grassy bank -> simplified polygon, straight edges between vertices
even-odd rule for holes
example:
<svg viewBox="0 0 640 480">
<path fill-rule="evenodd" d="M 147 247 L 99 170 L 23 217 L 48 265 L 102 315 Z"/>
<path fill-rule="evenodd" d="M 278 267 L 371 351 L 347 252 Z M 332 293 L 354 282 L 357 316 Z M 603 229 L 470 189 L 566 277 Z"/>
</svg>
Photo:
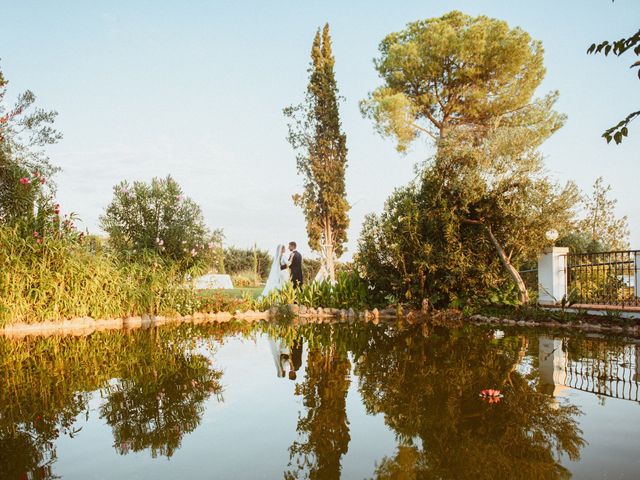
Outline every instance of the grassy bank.
<svg viewBox="0 0 640 480">
<path fill-rule="evenodd" d="M 134 259 L 117 256 L 89 241 L 71 241 L 61 238 L 50 237 L 36 241 L 6 227 L 0 229 L 0 328 L 17 323 L 34 323 L 86 317 L 97 319 L 118 318 L 148 314 L 166 316 L 242 310 L 264 310 L 274 306 L 296 303 L 301 306 L 361 309 L 370 306 L 369 293 L 364 283 L 354 273 L 341 273 L 335 286 L 327 282 L 305 284 L 300 290 L 290 286 L 261 299 L 262 287 L 240 288 L 225 290 L 199 291 L 186 287 L 184 281 L 186 272 L 179 263 L 166 261 L 156 255 L 139 256 Z M 201 273 L 191 269 L 190 274 L 194 276 Z"/>
<path fill-rule="evenodd" d="M 8 228 L 0 228 L 0 327 L 17 322 L 31 323 L 80 317 L 107 318 L 147 314 L 170 315 L 178 313 L 188 314 L 198 311 L 222 310 L 233 307 L 231 299 L 220 297 L 202 298 L 194 291 L 183 286 L 184 272 L 177 263 L 166 262 L 154 255 L 134 260 L 118 258 L 105 250 L 95 248 L 88 242 L 72 242 L 62 239 L 49 238 L 40 243 L 20 236 Z"/>
</svg>

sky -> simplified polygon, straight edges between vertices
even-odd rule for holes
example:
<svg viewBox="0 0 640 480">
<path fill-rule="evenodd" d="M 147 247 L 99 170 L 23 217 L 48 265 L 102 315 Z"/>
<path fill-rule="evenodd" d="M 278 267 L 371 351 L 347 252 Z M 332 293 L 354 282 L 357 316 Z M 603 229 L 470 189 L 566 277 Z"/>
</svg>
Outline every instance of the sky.
<svg viewBox="0 0 640 480">
<path fill-rule="evenodd" d="M 381 83 L 372 64 L 383 36 L 402 29 L 408 22 L 435 17 L 456 9 L 471 15 L 487 15 L 524 29 L 544 44 L 547 74 L 537 93 L 559 90 L 558 110 L 568 115 L 568 122 L 542 148 L 549 173 L 560 182 L 573 181 L 587 193 L 597 177 L 603 176 L 618 200 L 617 215 L 628 215 L 632 248 L 640 248 L 640 120 L 630 126 L 630 137 L 619 146 L 605 144 L 600 133 L 640 106 L 640 83 L 629 67 L 633 57 L 611 58 L 586 55 L 586 49 L 592 42 L 632 35 L 640 25 L 640 0 L 501 1 L 497 0 L 345 1 L 140 1 L 134 0 L 109 2 L 0 0 L 2 19 L 0 34 L 0 66 L 9 83 L 9 98 L 28 88 L 38 96 L 38 106 L 60 112 L 55 124 L 65 137 L 48 151 L 52 162 L 63 170 L 55 177 L 62 210 L 76 212 L 90 233 L 99 233 L 99 217 L 112 198 L 113 186 L 123 180 L 145 180 L 171 174 L 200 206 L 210 228 L 223 228 L 228 245 L 274 249 L 276 244 L 296 240 L 303 254 L 309 254 L 302 211 L 293 205 L 291 195 L 302 190 L 302 180 L 296 173 L 294 153 L 286 140 L 287 127 L 282 108 L 302 101 L 307 84 L 310 47 L 316 29 L 329 21 L 336 61 L 335 70 L 342 101 L 340 113 L 348 147 L 347 196 L 352 207 L 347 259 L 354 253 L 363 219 L 369 213 L 381 211 L 388 195 L 415 177 L 414 166 L 432 154 L 427 140 L 416 142 L 408 155 L 397 154 L 393 140 L 379 137 L 370 121 L 362 117 L 357 103 Z"/>
</svg>

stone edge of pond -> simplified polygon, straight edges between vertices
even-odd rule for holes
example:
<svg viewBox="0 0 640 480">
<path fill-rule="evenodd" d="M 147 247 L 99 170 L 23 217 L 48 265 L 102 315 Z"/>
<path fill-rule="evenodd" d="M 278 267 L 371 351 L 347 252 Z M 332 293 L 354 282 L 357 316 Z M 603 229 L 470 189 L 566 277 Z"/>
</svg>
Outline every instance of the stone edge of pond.
<svg viewBox="0 0 640 480">
<path fill-rule="evenodd" d="M 496 325 L 527 327 L 538 327 L 578 331 L 593 333 L 600 333 L 623 334 L 635 337 L 640 337 L 640 324 L 615 325 L 605 321 L 600 321 L 594 320 L 590 322 L 584 321 L 575 321 L 559 322 L 554 320 L 546 322 L 541 322 L 529 320 L 517 320 L 510 318 L 503 318 L 476 314 L 465 318 L 466 321 L 479 325 Z"/>
<path fill-rule="evenodd" d="M 274 307 L 268 310 L 262 311 L 213 312 L 207 313 L 198 312 L 191 315 L 179 315 L 171 316 L 151 315 L 131 316 L 120 318 L 95 319 L 91 317 L 80 317 L 55 321 L 48 321 L 32 323 L 20 322 L 13 323 L 0 329 L 0 336 L 7 337 L 47 336 L 59 335 L 85 336 L 97 331 L 114 330 L 130 330 L 142 328 L 149 328 L 169 324 L 194 323 L 222 323 L 234 320 L 251 322 L 264 320 L 268 321 L 280 318 L 283 313 L 281 309 Z M 402 316 L 404 312 L 393 309 L 356 311 L 352 309 L 315 308 L 308 308 L 295 305 L 287 305 L 284 313 L 288 313 L 300 318 L 317 322 L 341 320 L 363 320 L 390 319 Z"/>
<path fill-rule="evenodd" d="M 620 326 L 605 322 L 568 321 L 563 323 L 555 321 L 544 322 L 519 320 L 477 314 L 466 317 L 456 310 L 407 310 L 403 307 L 357 311 L 353 309 L 321 308 L 311 308 L 295 305 L 286 305 L 283 310 L 276 307 L 263 311 L 249 311 L 197 313 L 190 315 L 163 316 L 159 315 L 145 315 L 120 318 L 95 319 L 87 317 L 32 323 L 19 322 L 8 325 L 0 329 L 0 336 L 7 337 L 47 336 L 59 335 L 85 336 L 97 331 L 112 330 L 129 330 L 155 327 L 167 324 L 196 323 L 222 323 L 232 321 L 244 321 L 248 322 L 276 320 L 287 312 L 305 322 L 320 323 L 338 321 L 350 321 L 361 320 L 376 323 L 381 320 L 406 319 L 410 322 L 428 318 L 443 320 L 465 321 L 478 325 L 498 325 L 524 327 L 536 327 L 571 330 L 595 333 L 625 334 L 634 337 L 640 337 L 640 324 Z"/>
</svg>

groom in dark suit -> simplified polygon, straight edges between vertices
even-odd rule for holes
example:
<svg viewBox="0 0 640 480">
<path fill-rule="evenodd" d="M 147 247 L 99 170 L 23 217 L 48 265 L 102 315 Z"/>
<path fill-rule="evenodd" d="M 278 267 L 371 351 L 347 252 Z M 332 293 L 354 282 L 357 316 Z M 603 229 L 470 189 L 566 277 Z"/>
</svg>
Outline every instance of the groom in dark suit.
<svg viewBox="0 0 640 480">
<path fill-rule="evenodd" d="M 295 288 L 300 287 L 303 283 L 302 261 L 302 257 L 300 253 L 296 250 L 298 245 L 293 241 L 289 243 L 289 249 L 291 252 L 290 262 L 291 279 Z"/>
</svg>

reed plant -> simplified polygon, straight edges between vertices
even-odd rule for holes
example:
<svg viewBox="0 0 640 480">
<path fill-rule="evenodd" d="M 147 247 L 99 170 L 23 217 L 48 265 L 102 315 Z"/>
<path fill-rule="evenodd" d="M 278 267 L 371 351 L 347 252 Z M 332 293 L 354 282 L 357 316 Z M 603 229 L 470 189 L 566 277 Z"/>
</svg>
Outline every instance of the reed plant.
<svg viewBox="0 0 640 480">
<path fill-rule="evenodd" d="M 184 270 L 179 263 L 166 261 L 152 254 L 132 261 L 117 257 L 107 250 L 92 250 L 86 241 L 70 241 L 64 238 L 48 237 L 38 242 L 21 234 L 14 228 L 0 227 L 0 327 L 16 322 L 32 323 L 88 316 L 95 318 L 107 318 L 146 314 L 159 314 L 192 313 L 200 306 L 195 292 L 184 285 Z"/>
</svg>

